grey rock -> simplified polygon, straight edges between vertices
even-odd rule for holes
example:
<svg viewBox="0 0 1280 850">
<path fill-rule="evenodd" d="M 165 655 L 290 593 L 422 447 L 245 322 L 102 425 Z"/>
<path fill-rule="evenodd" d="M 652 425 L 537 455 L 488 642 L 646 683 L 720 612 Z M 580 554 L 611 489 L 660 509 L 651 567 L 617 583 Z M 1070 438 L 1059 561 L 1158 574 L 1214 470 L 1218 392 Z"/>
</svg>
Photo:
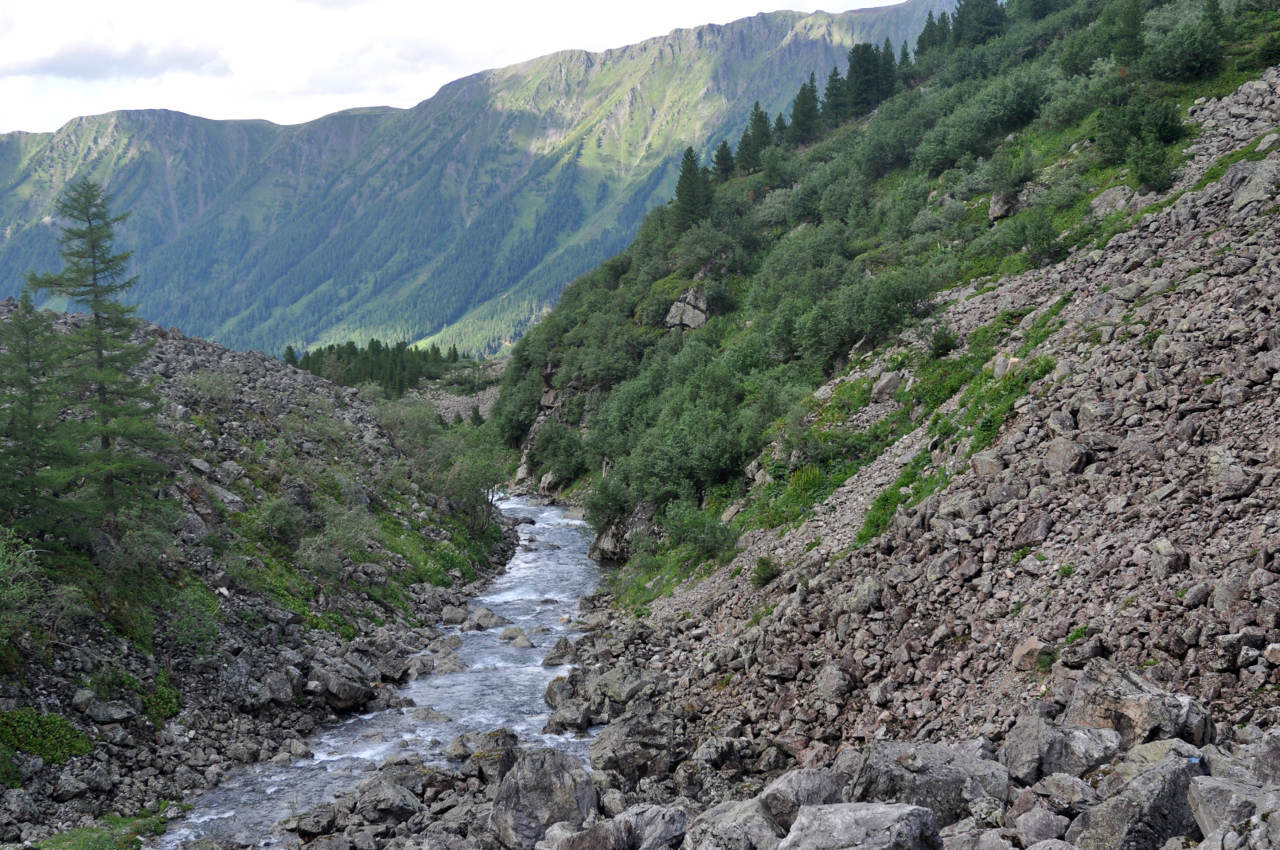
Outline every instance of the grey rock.
<svg viewBox="0 0 1280 850">
<path fill-rule="evenodd" d="M 569 755 L 552 749 L 538 749 L 521 753 L 498 787 L 489 821 L 499 840 L 505 847 L 526 850 L 533 847 L 552 823 L 562 822 L 579 825 L 596 807 L 597 794 L 582 766 Z"/>
<path fill-rule="evenodd" d="M 850 780 L 843 790 L 843 797 L 848 802 L 872 801 L 908 803 L 932 809 L 941 825 L 951 824 L 969 815 L 973 803 L 991 798 L 1001 803 L 1008 798 L 1009 773 L 1001 764 L 937 744 L 909 744 L 876 740 L 863 751 L 852 771 Z"/>
<path fill-rule="evenodd" d="M 1197 823 L 1202 833 L 1207 835 L 1224 826 L 1249 819 L 1255 813 L 1261 789 L 1257 786 L 1211 776 L 1196 776 L 1191 781 L 1188 793 L 1188 802 Z"/>
<path fill-rule="evenodd" d="M 422 809 L 423 805 L 420 799 L 406 788 L 387 779 L 378 777 L 362 785 L 355 802 L 354 811 L 367 822 L 373 823 L 387 821 L 399 822 L 407 819 Z"/>
<path fill-rule="evenodd" d="M 596 770 L 614 771 L 632 783 L 646 776 L 664 776 L 670 773 L 674 748 L 668 736 L 639 718 L 627 718 L 607 725 L 590 745 L 591 764 Z"/>
<path fill-rule="evenodd" d="M 778 850 L 943 850 L 933 812 L 918 806 L 878 803 L 846 803 L 840 804 L 802 807 L 788 835 L 778 846 Z"/>
<path fill-rule="evenodd" d="M 1188 802 L 1187 793 L 1192 779 L 1205 771 L 1203 763 L 1175 755 L 1170 755 L 1152 767 L 1140 773 L 1124 785 L 1121 791 L 1086 811 L 1071 824 L 1064 839 L 1084 850 L 1112 850 L 1116 848 L 1157 848 L 1171 837 L 1190 834 L 1199 829 Z"/>
<path fill-rule="evenodd" d="M 720 804 L 698 816 L 689 826 L 682 844 L 683 850 L 776 850 L 784 834 L 780 827 L 775 824 L 759 799 L 754 798 L 744 801 L 728 801 Z"/>
<path fill-rule="evenodd" d="M 1089 452 L 1081 445 L 1065 437 L 1058 437 L 1051 441 L 1047 448 L 1043 463 L 1046 471 L 1070 474 L 1081 472 L 1089 461 Z"/>
<path fill-rule="evenodd" d="M 550 667 L 563 665 L 573 663 L 576 657 L 572 643 L 566 637 L 560 637 L 556 642 L 549 653 L 542 661 L 542 666 Z"/>
<path fill-rule="evenodd" d="M 99 700 L 92 700 L 84 711 L 94 722 L 103 724 L 124 722 L 136 716 L 137 712 L 131 707 L 121 702 L 116 701 L 106 702 Z"/>
<path fill-rule="evenodd" d="M 708 317 L 708 304 L 705 289 L 699 285 L 687 291 L 676 300 L 669 309 L 665 319 L 665 325 L 669 328 L 681 327 L 687 329 L 696 329 L 706 324 Z"/>
<path fill-rule="evenodd" d="M 1024 848 L 1041 841 L 1060 838 L 1066 831 L 1071 822 L 1069 818 L 1055 814 L 1047 809 L 1037 807 L 1019 816 L 1013 825 Z"/>
<path fill-rule="evenodd" d="M 1177 737 L 1196 745 L 1210 742 L 1214 730 L 1206 707 L 1189 696 L 1170 693 L 1103 659 L 1096 658 L 1089 661 L 1079 677 L 1063 719 L 1064 724 L 1116 730 L 1120 735 L 1122 747 L 1127 748 L 1141 742 L 1161 738 Z"/>
<path fill-rule="evenodd" d="M 787 772 L 769 784 L 758 797 L 774 822 L 785 830 L 789 830 L 802 806 L 821 805 L 841 802 L 841 788 L 827 772 L 814 769 L 800 769 Z"/>
</svg>

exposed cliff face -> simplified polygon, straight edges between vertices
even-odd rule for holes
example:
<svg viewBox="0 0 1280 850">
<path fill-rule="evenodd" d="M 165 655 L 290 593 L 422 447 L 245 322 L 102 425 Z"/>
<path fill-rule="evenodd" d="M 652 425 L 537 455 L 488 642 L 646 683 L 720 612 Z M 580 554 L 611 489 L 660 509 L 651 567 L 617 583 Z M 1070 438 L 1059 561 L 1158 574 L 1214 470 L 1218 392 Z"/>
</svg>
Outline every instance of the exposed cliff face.
<svg viewBox="0 0 1280 850">
<path fill-rule="evenodd" d="M 628 243 L 644 211 L 670 199 L 680 152 L 694 139 L 709 145 L 739 133 L 756 99 L 772 114 L 784 110 L 807 75 L 844 65 L 852 42 L 914 39 L 929 10 L 950 7 L 946 0 L 914 0 L 901 6 L 837 14 L 771 13 L 725 25 L 685 30 L 601 54 L 568 51 L 458 80 L 412 109 L 356 109 L 287 128 L 260 121 L 211 121 L 169 111 L 134 111 L 79 118 L 52 134 L 0 135 L 0 262 L 0 296 L 16 293 L 28 269 L 44 270 L 56 264 L 55 234 L 43 221 L 66 182 L 89 174 L 116 195 L 116 208 L 134 213 L 124 236 L 137 253 L 141 313 L 151 320 L 238 347 L 276 351 L 350 339 L 421 339 L 465 318 L 469 327 L 442 341 L 471 350 L 515 339 L 567 283 Z"/>
</svg>

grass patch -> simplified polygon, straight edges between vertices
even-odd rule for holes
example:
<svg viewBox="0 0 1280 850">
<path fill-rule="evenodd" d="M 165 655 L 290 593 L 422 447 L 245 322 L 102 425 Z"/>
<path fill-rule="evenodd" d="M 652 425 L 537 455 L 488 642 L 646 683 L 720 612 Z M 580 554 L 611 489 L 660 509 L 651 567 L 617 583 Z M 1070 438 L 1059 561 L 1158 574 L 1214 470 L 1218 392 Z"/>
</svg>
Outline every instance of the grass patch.
<svg viewBox="0 0 1280 850">
<path fill-rule="evenodd" d="M 71 725 L 67 718 L 58 714 L 40 714 L 34 708 L 26 707 L 0 713 L 0 776 L 10 787 L 17 787 L 18 777 L 12 763 L 13 753 L 20 751 L 36 756 L 51 764 L 61 765 L 73 757 L 89 754 L 93 747 L 93 742 L 88 736 Z"/>
<path fill-rule="evenodd" d="M 142 847 L 142 838 L 160 835 L 166 831 L 168 820 L 166 813 L 170 804 L 162 801 L 155 811 L 145 811 L 134 817 L 124 817 L 110 813 L 103 817 L 98 825 L 69 830 L 50 837 L 36 845 L 44 850 L 137 850 Z"/>
</svg>

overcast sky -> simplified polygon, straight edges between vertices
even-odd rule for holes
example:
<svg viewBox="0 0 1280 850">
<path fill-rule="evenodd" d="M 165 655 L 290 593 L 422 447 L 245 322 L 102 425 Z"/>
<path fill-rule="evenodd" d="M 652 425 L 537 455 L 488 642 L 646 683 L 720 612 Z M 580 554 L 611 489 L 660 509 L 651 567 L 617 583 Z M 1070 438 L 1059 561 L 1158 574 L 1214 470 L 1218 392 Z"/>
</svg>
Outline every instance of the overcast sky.
<svg viewBox="0 0 1280 850">
<path fill-rule="evenodd" d="M 592 0 L 539 0 L 441 3 L 436 0 L 231 0 L 198 4 L 185 0 L 0 0 L 0 131 L 53 131 L 75 116 L 132 108 L 169 108 L 211 118 L 264 118 L 280 123 L 297 123 L 349 107 L 385 105 L 407 108 L 433 95 L 444 83 L 481 70 L 512 64 L 563 49 L 603 50 L 704 23 L 721 23 L 780 7 L 811 11 L 823 5 L 761 0 L 651 0 L 613 4 Z M 884 4 L 885 0 L 842 0 L 828 11 Z"/>
</svg>

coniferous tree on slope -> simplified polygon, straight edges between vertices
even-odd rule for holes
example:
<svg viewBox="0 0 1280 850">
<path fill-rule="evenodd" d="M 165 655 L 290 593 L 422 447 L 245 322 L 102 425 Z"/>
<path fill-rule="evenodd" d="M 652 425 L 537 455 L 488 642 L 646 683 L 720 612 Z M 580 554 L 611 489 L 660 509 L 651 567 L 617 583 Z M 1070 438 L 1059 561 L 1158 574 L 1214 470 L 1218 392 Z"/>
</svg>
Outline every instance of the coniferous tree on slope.
<svg viewBox="0 0 1280 850">
<path fill-rule="evenodd" d="M 50 316 L 36 309 L 29 291 L 24 291 L 8 321 L 0 323 L 0 498 L 0 515 L 17 529 L 34 532 L 53 530 L 69 509 L 58 502 L 54 495 L 69 485 L 68 471 L 74 454 L 58 418 L 63 408 L 62 363 L 64 353 Z"/>
<path fill-rule="evenodd" d="M 127 214 L 113 216 L 109 210 L 110 199 L 100 185 L 86 179 L 72 184 L 57 204 L 56 211 L 63 222 L 60 240 L 64 270 L 49 275 L 28 274 L 28 287 L 63 299 L 86 313 L 65 338 L 65 387 L 73 412 L 61 426 L 80 450 L 72 471 L 81 483 L 76 499 L 91 517 L 108 522 L 159 480 L 165 467 L 143 453 L 163 446 L 166 440 L 153 419 L 156 400 L 151 388 L 129 372 L 145 360 L 149 346 L 134 340 L 136 307 L 123 305 L 119 300 L 138 280 L 126 274 L 130 252 L 114 252 L 115 226 L 127 219 Z"/>
<path fill-rule="evenodd" d="M 710 211 L 711 195 L 711 186 L 705 173 L 698 163 L 692 147 L 687 147 L 683 155 L 681 169 L 677 182 L 675 193 L 673 224 L 678 232 L 683 232 L 699 221 L 707 217 Z"/>
</svg>

